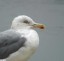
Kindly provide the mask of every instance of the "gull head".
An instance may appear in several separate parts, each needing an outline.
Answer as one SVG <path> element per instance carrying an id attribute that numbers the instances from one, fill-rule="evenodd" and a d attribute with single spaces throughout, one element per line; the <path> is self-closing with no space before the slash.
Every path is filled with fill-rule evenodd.
<path id="1" fill-rule="evenodd" d="M 29 17 L 25 15 L 21 15 L 16 17 L 15 17 L 12 22 L 11 28 L 14 29 L 29 29 L 33 28 L 31 29 L 35 28 L 44 29 L 45 28 L 44 24 L 37 23 L 34 21 L 32 21 L 34 20 Z"/>

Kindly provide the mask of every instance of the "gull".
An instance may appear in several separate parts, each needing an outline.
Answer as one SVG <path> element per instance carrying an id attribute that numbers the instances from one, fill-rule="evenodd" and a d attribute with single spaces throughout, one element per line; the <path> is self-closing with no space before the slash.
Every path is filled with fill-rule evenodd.
<path id="1" fill-rule="evenodd" d="M 7 30 L 0 33 L 0 61 L 26 61 L 34 54 L 37 49 L 39 45 L 39 37 L 38 33 L 33 29 L 35 28 L 44 29 L 45 28 L 44 24 L 40 24 L 35 22 L 36 21 L 32 21 L 34 20 L 29 17 L 25 15 L 21 15 L 16 17 L 15 17 L 12 22 L 11 27 L 11 28 Z"/>

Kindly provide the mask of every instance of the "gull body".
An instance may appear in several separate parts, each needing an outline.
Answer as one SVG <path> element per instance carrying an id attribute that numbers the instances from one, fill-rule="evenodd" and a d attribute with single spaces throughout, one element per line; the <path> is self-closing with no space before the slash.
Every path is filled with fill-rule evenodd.
<path id="1" fill-rule="evenodd" d="M 22 29 L 24 30 L 19 29 L 21 30 L 16 31 L 20 33 L 21 33 L 22 37 L 26 37 L 27 39 L 27 40 L 24 47 L 22 47 L 16 52 L 10 55 L 9 58 L 5 59 L 8 61 L 26 61 L 32 56 L 30 55 L 34 55 L 33 54 L 36 50 L 39 44 L 39 37 L 36 31 L 29 29 L 31 30 L 25 29 L 27 30 Z"/>

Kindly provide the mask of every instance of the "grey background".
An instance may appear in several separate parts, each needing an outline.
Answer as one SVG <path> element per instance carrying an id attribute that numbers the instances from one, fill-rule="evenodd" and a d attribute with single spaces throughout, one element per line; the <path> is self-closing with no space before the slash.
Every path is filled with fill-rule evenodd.
<path id="1" fill-rule="evenodd" d="M 40 38 L 40 45 L 38 49 L 38 50 L 29 61 L 64 61 L 64 0 L 0 0 L 0 31 L 3 31 L 9 29 L 11 25 L 11 23 L 14 17 L 18 16 L 19 15 L 27 15 L 34 19 L 37 23 L 38 22 L 42 23 L 46 25 L 46 29 L 42 31 L 43 30 L 37 30 L 38 34 L 39 32 Z"/>

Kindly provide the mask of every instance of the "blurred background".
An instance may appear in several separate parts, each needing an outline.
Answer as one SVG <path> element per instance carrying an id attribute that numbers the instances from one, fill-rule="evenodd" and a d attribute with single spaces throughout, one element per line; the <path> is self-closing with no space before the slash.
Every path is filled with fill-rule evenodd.
<path id="1" fill-rule="evenodd" d="M 14 17 L 18 16 L 19 15 L 25 15 L 29 16 L 35 20 L 37 22 L 42 23 L 46 25 L 46 29 L 44 30 L 38 30 L 38 29 L 36 30 L 38 33 L 40 37 L 40 43 L 39 47 L 37 51 L 29 61 L 64 61 L 64 0 L 0 0 L 0 31 L 3 31 L 9 29 L 11 25 L 11 23 Z"/>

